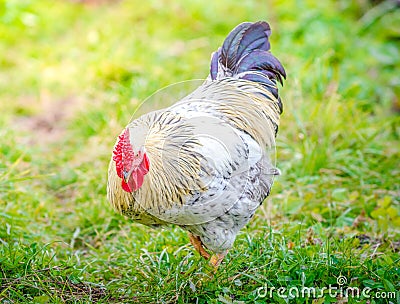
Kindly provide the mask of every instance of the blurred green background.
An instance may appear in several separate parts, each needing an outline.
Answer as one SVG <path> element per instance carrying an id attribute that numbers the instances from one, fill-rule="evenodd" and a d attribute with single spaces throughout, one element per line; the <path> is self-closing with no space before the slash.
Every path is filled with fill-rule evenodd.
<path id="1" fill-rule="evenodd" d="M 0 302 L 5 303 L 85 303 L 89 302 L 194 303 L 266 303 L 256 291 L 263 286 L 276 287 L 313 286 L 319 289 L 335 283 L 338 276 L 345 275 L 349 286 L 372 289 L 371 298 L 352 298 L 348 301 L 380 303 L 376 293 L 399 291 L 400 284 L 399 121 L 400 101 L 400 10 L 398 1 L 219 1 L 214 3 L 201 1 L 122 1 L 0 0 Z M 277 162 L 283 174 L 276 180 L 271 196 L 258 211 L 254 220 L 239 236 L 231 252 L 217 274 L 211 276 L 209 266 L 192 249 L 184 232 L 177 228 L 154 230 L 131 222 L 115 213 L 106 201 L 106 171 L 115 139 L 141 101 L 160 88 L 179 81 L 204 78 L 208 75 L 210 54 L 219 47 L 229 31 L 242 21 L 267 20 L 272 28 L 272 52 L 285 66 L 288 78 L 280 92 L 284 107 L 277 143 Z M 301 303 L 343 303 L 343 297 L 325 294 L 317 299 L 294 298 L 290 301 Z M 268 301 L 286 303 L 285 299 L 275 294 Z M 150 108 L 165 106 L 165 101 L 154 101 Z"/>

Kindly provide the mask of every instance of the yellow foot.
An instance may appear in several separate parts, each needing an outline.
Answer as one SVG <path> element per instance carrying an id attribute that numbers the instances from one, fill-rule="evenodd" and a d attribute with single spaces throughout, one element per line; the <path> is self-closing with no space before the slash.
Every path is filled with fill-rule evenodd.
<path id="1" fill-rule="evenodd" d="M 210 263 L 215 269 L 216 270 L 221 263 L 224 258 L 228 252 L 229 251 L 225 251 L 225 252 L 217 254 L 215 254 L 211 257 L 210 262 Z"/>
<path id="2" fill-rule="evenodd" d="M 190 242 L 199 253 L 202 257 L 208 260 L 210 258 L 210 254 L 205 250 L 201 241 L 200 237 L 196 236 L 192 235 L 194 234 L 189 233 Z"/>

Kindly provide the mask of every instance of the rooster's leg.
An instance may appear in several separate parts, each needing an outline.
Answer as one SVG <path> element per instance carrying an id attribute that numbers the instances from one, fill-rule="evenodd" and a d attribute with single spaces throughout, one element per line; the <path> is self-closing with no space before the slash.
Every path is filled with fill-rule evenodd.
<path id="1" fill-rule="evenodd" d="M 201 256 L 208 260 L 210 258 L 210 254 L 205 250 L 201 241 L 200 237 L 196 236 L 195 236 L 189 232 L 189 236 L 191 244 L 193 245 L 195 249 L 199 252 Z"/>
<path id="2" fill-rule="evenodd" d="M 215 254 L 213 255 L 210 260 L 210 263 L 216 270 L 220 264 L 228 252 L 229 251 L 224 251 L 226 252 Z"/>

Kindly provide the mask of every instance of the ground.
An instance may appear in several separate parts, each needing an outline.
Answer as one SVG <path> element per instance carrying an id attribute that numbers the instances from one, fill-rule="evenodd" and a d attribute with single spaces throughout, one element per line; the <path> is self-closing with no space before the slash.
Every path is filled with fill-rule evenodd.
<path id="1" fill-rule="evenodd" d="M 400 302 L 400 270 L 399 125 L 400 10 L 395 1 L 219 1 L 215 3 L 200 1 L 103 1 L 5 0 L 0 5 L 0 228 L 0 303 L 136 303 L 262 303 L 271 302 L 324 303 L 365 303 Z M 255 218 L 239 235 L 234 247 L 215 276 L 206 262 L 193 249 L 185 232 L 176 227 L 162 230 L 151 229 L 132 222 L 116 214 L 106 202 L 106 177 L 107 165 L 116 137 L 141 102 L 158 89 L 183 80 L 204 78 L 207 74 L 210 55 L 234 26 L 248 20 L 268 20 L 273 30 L 272 50 L 285 66 L 288 78 L 280 92 L 285 107 L 277 140 L 277 165 L 283 173 L 276 179 L 271 195 L 257 212 Z M 145 106 L 149 109 L 165 106 L 167 101 L 152 98 Z M 360 297 L 345 294 L 349 287 L 360 289 Z M 313 288 L 316 294 L 302 294 L 302 287 Z"/>

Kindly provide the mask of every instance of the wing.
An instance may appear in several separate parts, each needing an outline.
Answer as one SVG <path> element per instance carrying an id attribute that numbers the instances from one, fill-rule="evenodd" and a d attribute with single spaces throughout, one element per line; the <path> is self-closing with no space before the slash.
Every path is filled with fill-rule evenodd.
<path id="1" fill-rule="evenodd" d="M 198 177 L 188 176 L 184 178 L 200 178 L 205 189 L 191 189 L 190 193 L 185 197 L 184 204 L 175 204 L 170 208 L 152 208 L 145 210 L 152 215 L 163 221 L 179 225 L 193 225 L 208 222 L 223 215 L 235 205 L 244 195 L 253 196 L 248 208 L 254 211 L 268 194 L 276 171 L 264 149 L 262 149 L 254 139 L 243 131 L 235 129 L 227 123 L 210 114 L 200 113 L 196 111 L 189 111 L 185 110 L 184 116 L 192 127 L 193 135 L 200 143 L 199 147 L 193 152 L 202 156 L 200 171 Z M 254 172 L 256 168 L 263 177 L 264 181 L 254 186 Z"/>

